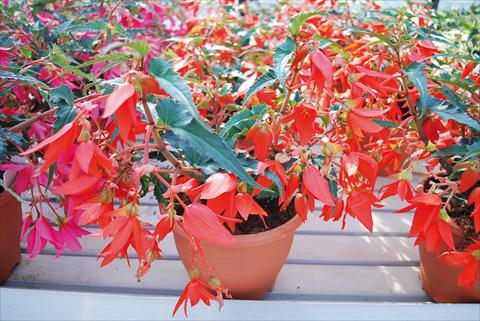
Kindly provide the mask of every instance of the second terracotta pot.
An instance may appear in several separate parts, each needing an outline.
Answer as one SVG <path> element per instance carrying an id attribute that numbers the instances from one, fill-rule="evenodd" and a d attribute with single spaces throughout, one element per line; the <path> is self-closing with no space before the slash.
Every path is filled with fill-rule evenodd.
<path id="1" fill-rule="evenodd" d="M 302 222 L 297 215 L 288 222 L 274 229 L 257 234 L 241 235 L 234 236 L 236 241 L 233 245 L 225 246 L 202 242 L 208 269 L 201 264 L 195 264 L 198 260 L 194 261 L 190 239 L 177 223 L 174 228 L 174 238 L 181 259 L 188 272 L 193 268 L 199 268 L 201 275 L 213 276 L 219 279 L 223 286 L 227 288 L 234 299 L 246 299 L 255 300 L 260 299 L 273 289 L 276 279 L 289 253 L 295 232 Z"/>
<path id="2" fill-rule="evenodd" d="M 2 192 L 0 195 L 0 284 L 4 282 L 10 275 L 13 268 L 21 261 L 20 241 L 20 237 L 22 221 L 22 211 L 20 202 L 7 192 Z"/>
<path id="3" fill-rule="evenodd" d="M 469 289 L 465 287 L 457 285 L 457 280 L 464 267 L 450 266 L 443 263 L 438 259 L 439 255 L 446 249 L 437 252 L 433 251 L 427 252 L 425 242 L 419 246 L 420 262 L 420 273 L 422 281 L 422 285 L 426 293 L 431 297 L 433 301 L 440 303 L 480 303 L 480 278 L 477 278 L 477 280 L 473 287 Z"/>

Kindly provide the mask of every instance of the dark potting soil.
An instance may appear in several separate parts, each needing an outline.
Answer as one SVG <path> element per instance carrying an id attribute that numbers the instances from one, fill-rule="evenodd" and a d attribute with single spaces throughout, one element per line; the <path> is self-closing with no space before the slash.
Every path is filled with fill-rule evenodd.
<path id="1" fill-rule="evenodd" d="M 458 226 L 463 230 L 464 234 L 464 238 L 456 244 L 457 250 L 461 251 L 473 243 L 472 238 L 480 239 L 480 233 L 475 232 L 474 223 L 474 219 L 470 216 L 473 211 L 474 207 L 465 203 L 463 200 L 458 198 L 454 196 L 449 203 L 451 208 L 448 212 L 449 215 Z M 431 186 L 431 183 L 434 182 L 438 183 L 438 180 L 432 177 L 424 180 L 424 192 L 428 191 Z M 475 187 L 480 186 L 480 183 L 476 183 L 470 190 L 471 192 Z M 466 198 L 465 194 L 462 198 Z M 443 201 L 447 201 L 444 198 Z"/>
<path id="2" fill-rule="evenodd" d="M 259 215 L 249 215 L 248 220 L 236 224 L 236 228 L 233 234 L 236 235 L 240 235 L 253 234 L 263 232 L 275 228 L 284 224 L 294 217 L 296 214 L 293 202 L 293 200 L 290 204 L 283 212 L 280 212 L 280 207 L 278 204 L 278 199 L 263 198 L 259 199 L 256 199 L 257 203 L 268 213 L 268 217 L 264 217 L 265 225 Z"/>

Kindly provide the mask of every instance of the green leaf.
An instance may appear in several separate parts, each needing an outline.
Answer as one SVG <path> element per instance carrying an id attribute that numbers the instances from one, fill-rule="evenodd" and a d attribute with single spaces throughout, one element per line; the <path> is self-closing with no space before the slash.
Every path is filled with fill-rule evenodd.
<path id="1" fill-rule="evenodd" d="M 142 58 L 146 56 L 146 55 L 150 49 L 150 48 L 147 42 L 145 41 L 133 41 L 135 42 L 126 43 L 125 46 L 130 48 L 134 50 L 140 54 Z"/>
<path id="2" fill-rule="evenodd" d="M 400 125 L 398 123 L 390 121 L 376 119 L 372 119 L 373 122 L 383 127 L 388 128 L 396 128 Z"/>
<path id="3" fill-rule="evenodd" d="M 264 171 L 264 175 L 272 181 L 273 181 L 281 197 L 283 194 L 282 184 L 279 178 L 272 170 L 268 169 Z"/>
<path id="4" fill-rule="evenodd" d="M 477 131 L 480 131 L 480 122 L 475 119 L 469 115 L 466 108 L 461 106 L 456 106 L 451 104 L 447 102 L 436 98 L 431 98 L 432 103 L 430 107 L 432 111 L 442 118 L 445 121 L 452 120 L 466 125 Z"/>
<path id="5" fill-rule="evenodd" d="M 71 61 L 61 50 L 57 45 L 54 45 L 51 54 L 51 61 L 58 66 L 79 76 L 83 78 L 85 78 L 91 81 L 95 80 L 94 76 L 91 74 L 87 74 L 82 71 L 77 67 L 72 65 L 67 61 Z"/>
<path id="6" fill-rule="evenodd" d="M 19 134 L 10 132 L 9 130 L 2 128 L 0 128 L 0 137 L 2 137 L 8 141 L 8 140 L 18 145 L 23 146 L 24 142 L 23 137 Z"/>
<path id="7" fill-rule="evenodd" d="M 188 148 L 191 148 L 215 161 L 219 166 L 233 173 L 251 186 L 260 187 L 251 176 L 246 172 L 233 152 L 218 135 L 212 132 L 191 115 L 188 111 L 179 104 L 171 99 L 163 99 L 156 109 L 158 116 L 162 121 L 170 126 L 172 131 L 177 137 L 180 143 L 184 143 L 188 144 Z"/>
<path id="8" fill-rule="evenodd" d="M 194 118 L 198 120 L 201 125 L 206 127 L 194 103 L 189 87 L 183 78 L 177 73 L 173 69 L 172 63 L 160 57 L 149 60 L 149 72 L 156 76 L 159 86 L 188 110 L 188 111 Z"/>
<path id="9" fill-rule="evenodd" d="M 256 28 L 251 28 L 241 37 L 240 44 L 241 47 L 247 46 L 249 44 L 251 36 L 256 32 Z"/>
<path id="10" fill-rule="evenodd" d="M 230 136 L 229 132 L 235 127 L 239 128 L 238 127 L 238 125 L 247 120 L 250 120 L 253 114 L 250 109 L 246 109 L 233 115 L 228 121 L 222 129 L 220 133 L 220 136 L 225 137 Z"/>
<path id="11" fill-rule="evenodd" d="M 192 121 L 193 117 L 188 111 L 172 99 L 169 98 L 165 99 L 160 99 L 157 103 L 155 107 L 157 114 L 161 121 L 161 123 L 170 127 L 183 127 L 188 125 Z M 178 110 L 173 110 L 174 106 Z"/>
<path id="12" fill-rule="evenodd" d="M 48 174 L 48 178 L 47 183 L 45 187 L 45 192 L 47 192 L 50 185 L 53 180 L 53 175 L 54 177 L 55 170 L 57 163 L 58 162 L 54 162 L 49 168 Z"/>
<path id="13" fill-rule="evenodd" d="M 13 133 L 9 131 L 6 129 L 0 127 L 0 164 L 7 155 L 8 153 L 8 141 L 10 141 L 18 145 L 22 146 L 24 145 L 24 141 L 21 135 L 19 134 Z"/>
<path id="14" fill-rule="evenodd" d="M 458 145 L 454 144 L 450 146 L 433 153 L 433 157 L 452 156 L 463 156 L 462 162 L 470 158 L 480 155 L 480 144 L 478 141 L 471 144 L 466 144 Z"/>
<path id="15" fill-rule="evenodd" d="M 8 145 L 6 140 L 4 138 L 0 137 L 0 161 L 3 161 L 7 155 L 7 149 Z"/>
<path id="16" fill-rule="evenodd" d="M 294 51 L 296 47 L 296 42 L 291 37 L 287 37 L 285 41 L 276 48 L 275 53 L 273 58 L 274 64 L 274 68 L 276 76 L 285 91 L 285 86 L 286 88 L 285 81 L 287 76 L 290 70 L 287 67 L 288 62 L 292 56 Z"/>
<path id="17" fill-rule="evenodd" d="M 252 109 L 245 109 L 233 115 L 225 125 L 220 134 L 223 138 L 233 138 L 245 129 L 245 128 L 249 129 L 255 124 L 257 120 L 262 118 L 268 108 L 268 106 L 264 104 L 260 105 L 252 106 Z"/>
<path id="18" fill-rule="evenodd" d="M 11 79 L 16 80 L 29 84 L 40 84 L 46 87 L 48 87 L 46 84 L 41 81 L 40 81 L 35 78 L 21 75 L 6 71 L 2 70 L 0 70 L 0 79 Z"/>
<path id="19" fill-rule="evenodd" d="M 65 31 L 70 32 L 97 32 L 105 30 L 106 26 L 106 22 L 101 20 L 90 22 L 89 22 L 81 24 L 69 26 Z"/>
<path id="20" fill-rule="evenodd" d="M 139 192 L 140 196 L 140 197 L 144 197 L 148 192 L 149 186 L 150 181 L 149 176 L 148 176 L 145 175 L 140 178 L 140 182 L 141 188 Z"/>
<path id="21" fill-rule="evenodd" d="M 320 40 L 320 44 L 321 48 L 328 47 L 329 47 L 336 53 L 340 54 L 345 58 L 343 59 L 347 59 L 351 56 L 350 55 L 343 47 L 336 42 L 335 41 L 317 34 L 313 36 L 315 39 Z"/>
<path id="22" fill-rule="evenodd" d="M 424 71 L 423 65 L 417 62 L 412 62 L 406 69 L 406 73 L 409 79 L 414 83 L 415 87 L 419 90 L 420 98 L 420 105 L 417 104 L 417 109 L 419 109 L 420 115 L 419 113 L 420 118 L 424 113 L 428 107 L 431 98 L 428 91 L 427 80 Z"/>
<path id="23" fill-rule="evenodd" d="M 260 90 L 275 83 L 276 79 L 277 80 L 275 72 L 272 68 L 264 74 L 256 80 L 256 81 L 248 91 L 243 101 L 243 107 L 255 93 Z"/>
<path id="24" fill-rule="evenodd" d="M 130 55 L 126 53 L 115 52 L 94 58 L 76 66 L 77 68 L 81 68 L 85 67 L 101 62 L 113 60 L 117 60 L 123 58 L 129 57 Z"/>
<path id="25" fill-rule="evenodd" d="M 304 24 L 306 20 L 313 16 L 321 14 L 321 10 L 315 10 L 308 12 L 304 13 L 300 13 L 293 16 L 291 20 L 291 24 L 289 28 L 289 31 L 293 34 L 291 35 L 296 35 L 300 27 Z"/>
<path id="26" fill-rule="evenodd" d="M 461 107 L 466 108 L 468 108 L 467 107 L 453 91 L 448 87 L 442 84 L 441 86 L 442 92 L 448 99 L 452 105 Z"/>
<path id="27" fill-rule="evenodd" d="M 50 100 L 54 105 L 58 106 L 55 116 L 54 131 L 56 132 L 62 128 L 67 124 L 73 121 L 77 115 L 77 110 L 73 105 L 75 98 L 73 94 L 70 90 L 67 85 L 62 85 L 54 89 L 53 89 L 50 96 Z"/>

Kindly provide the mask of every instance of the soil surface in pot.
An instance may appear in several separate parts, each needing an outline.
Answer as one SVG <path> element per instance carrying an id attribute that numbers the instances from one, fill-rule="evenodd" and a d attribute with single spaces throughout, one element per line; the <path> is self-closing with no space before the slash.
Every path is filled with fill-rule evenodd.
<path id="1" fill-rule="evenodd" d="M 268 217 L 264 217 L 265 225 L 259 215 L 249 215 L 248 220 L 236 224 L 236 230 L 231 234 L 238 235 L 253 234 L 263 232 L 275 228 L 284 224 L 294 217 L 296 214 L 293 200 L 290 204 L 283 212 L 280 212 L 280 207 L 278 204 L 278 199 L 274 198 L 259 198 L 261 199 L 256 199 L 257 203 L 268 213 Z M 227 228 L 229 227 L 225 224 Z"/>
<path id="2" fill-rule="evenodd" d="M 461 251 L 473 243 L 472 238 L 480 239 L 480 233 L 476 233 L 474 226 L 474 219 L 470 216 L 474 209 L 473 206 L 468 205 L 463 201 L 453 197 L 450 202 L 451 208 L 448 212 L 449 215 L 454 221 L 464 232 L 464 236 L 461 241 L 456 244 L 457 250 Z M 425 192 L 429 190 L 432 182 L 438 183 L 439 181 L 432 177 L 430 177 L 424 181 L 423 187 Z M 469 192 L 478 186 L 480 186 L 480 183 L 476 183 L 467 193 Z"/>

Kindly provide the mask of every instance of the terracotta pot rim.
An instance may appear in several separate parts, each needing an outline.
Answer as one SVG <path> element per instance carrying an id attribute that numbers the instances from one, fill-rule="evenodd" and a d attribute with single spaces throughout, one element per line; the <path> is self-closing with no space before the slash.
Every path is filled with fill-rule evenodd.
<path id="1" fill-rule="evenodd" d="M 285 223 L 273 229 L 268 230 L 263 232 L 253 234 L 239 235 L 233 235 L 235 243 L 228 245 L 221 245 L 209 242 L 202 241 L 203 244 L 213 247 L 243 248 L 248 247 L 254 247 L 273 242 L 285 235 L 284 233 L 290 231 L 295 230 L 304 222 L 296 215 Z M 188 237 L 184 230 L 177 225 L 182 223 L 177 221 L 173 229 L 174 233 L 184 238 L 188 238 Z"/>
<path id="2" fill-rule="evenodd" d="M 453 219 L 451 219 L 448 223 L 451 228 L 452 233 L 459 238 L 463 238 L 465 237 L 465 233 L 463 229 L 455 223 Z M 418 183 L 423 185 L 426 180 L 432 177 L 433 176 L 425 176 L 422 180 Z M 471 214 L 470 212 L 469 214 Z"/>

